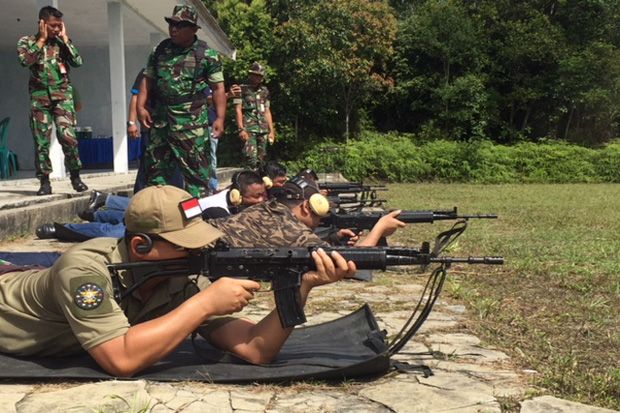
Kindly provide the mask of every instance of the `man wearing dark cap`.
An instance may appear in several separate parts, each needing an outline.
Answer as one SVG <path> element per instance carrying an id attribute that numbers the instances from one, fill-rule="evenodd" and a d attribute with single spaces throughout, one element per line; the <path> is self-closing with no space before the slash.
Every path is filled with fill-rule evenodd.
<path id="1" fill-rule="evenodd" d="M 39 11 L 38 31 L 36 35 L 22 37 L 17 44 L 18 61 L 30 70 L 29 90 L 30 96 L 30 124 L 35 143 L 35 162 L 36 176 L 40 181 L 40 187 L 36 195 L 50 195 L 52 191 L 49 175 L 52 171 L 49 153 L 53 123 L 55 124 L 57 137 L 65 155 L 65 166 L 69 170 L 73 189 L 81 193 L 89 188 L 81 180 L 79 173 L 82 166 L 78 151 L 78 144 L 75 131 L 76 121 L 76 113 L 74 101 L 74 91 L 69 78 L 70 67 L 79 67 L 84 62 L 77 49 L 68 37 L 66 25 L 62 19 L 63 13 L 51 6 L 45 6 Z"/>
<path id="2" fill-rule="evenodd" d="M 239 311 L 246 306 L 260 287 L 255 281 L 222 277 L 202 290 L 190 277 L 154 277 L 130 292 L 139 277 L 138 270 L 122 270 L 111 273 L 107 266 L 114 263 L 167 260 L 187 257 L 192 250 L 211 246 L 222 234 L 199 217 L 187 219 L 181 211 L 180 203 L 190 198 L 191 194 L 172 186 L 150 186 L 133 197 L 125 216 L 127 232 L 123 239 L 97 238 L 76 246 L 64 254 L 48 269 L 29 269 L 0 265 L 0 352 L 21 356 L 65 356 L 86 350 L 105 371 L 116 376 L 130 376 L 164 358 L 196 329 L 215 346 L 252 363 L 267 363 L 276 356 L 293 328 L 282 329 L 277 312 L 273 311 L 258 323 L 231 317 L 220 317 Z M 304 274 L 300 288 L 301 302 L 305 302 L 312 288 L 355 275 L 355 266 L 336 253 L 329 255 L 321 250 L 313 253 L 317 270 Z"/>
<path id="3" fill-rule="evenodd" d="M 233 247 L 253 247 L 260 248 L 284 246 L 298 247 L 307 246 L 325 246 L 329 245 L 312 231 L 319 226 L 321 219 L 330 213 L 329 201 L 319 191 L 313 180 L 296 177 L 286 182 L 281 188 L 273 188 L 270 192 L 272 200 L 251 206 L 237 214 L 230 217 L 213 219 L 208 222 L 223 232 L 222 241 Z M 389 213 L 382 217 L 364 239 L 358 241 L 355 246 L 376 246 L 380 239 L 390 235 L 406 224 L 396 218 L 401 211 L 397 210 Z"/>
<path id="4" fill-rule="evenodd" d="M 255 61 L 248 73 L 248 83 L 240 85 L 241 89 L 240 96 L 233 98 L 236 112 L 236 118 L 239 134 L 244 143 L 243 151 L 246 167 L 253 169 L 260 167 L 266 160 L 267 141 L 272 145 L 275 141 L 275 132 L 270 107 L 270 98 L 268 89 L 262 85 L 265 74 L 264 66 Z"/>
<path id="5" fill-rule="evenodd" d="M 211 167 L 209 160 L 209 112 L 207 102 L 207 87 L 211 88 L 216 117 L 212 125 L 212 135 L 218 137 L 223 133 L 226 104 L 226 97 L 221 63 L 216 51 L 208 48 L 205 42 L 197 39 L 197 11 L 190 5 L 178 5 L 174 8 L 172 16 L 165 18 L 169 25 L 170 38 L 163 41 L 150 54 L 145 72 L 146 88 L 141 89 L 138 99 L 138 116 L 144 127 L 151 127 L 151 135 L 145 158 L 147 173 L 147 181 L 149 185 L 169 184 L 171 176 L 178 163 L 184 176 L 186 188 L 193 196 L 204 196 L 208 192 Z M 151 113 L 146 106 L 147 100 L 152 105 Z"/>

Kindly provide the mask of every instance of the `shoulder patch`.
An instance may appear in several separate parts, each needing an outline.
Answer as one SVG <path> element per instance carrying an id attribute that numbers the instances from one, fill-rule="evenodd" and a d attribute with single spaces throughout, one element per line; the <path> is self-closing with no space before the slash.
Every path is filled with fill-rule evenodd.
<path id="1" fill-rule="evenodd" d="M 96 308 L 100 306 L 104 299 L 104 289 L 97 284 L 92 282 L 88 282 L 83 284 L 76 288 L 74 292 L 74 301 L 77 306 L 81 309 L 86 310 L 91 310 Z"/>
<path id="2" fill-rule="evenodd" d="M 75 277 L 70 280 L 70 288 L 71 300 L 70 310 L 78 319 L 84 319 L 113 311 L 113 297 L 108 285 L 108 281 L 103 277 L 89 276 L 83 276 L 79 277 Z"/>

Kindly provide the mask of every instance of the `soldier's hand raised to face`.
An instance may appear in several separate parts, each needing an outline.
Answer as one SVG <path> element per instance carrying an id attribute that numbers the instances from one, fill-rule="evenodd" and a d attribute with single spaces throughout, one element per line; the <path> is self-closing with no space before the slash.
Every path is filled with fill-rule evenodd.
<path id="1" fill-rule="evenodd" d="M 45 21 L 41 18 L 39 21 L 39 36 L 38 41 L 44 43 L 47 41 L 48 37 L 47 25 Z"/>
<path id="2" fill-rule="evenodd" d="M 61 30 L 59 35 L 63 41 L 63 42 L 67 43 L 69 40 L 66 28 L 66 24 L 63 22 L 61 22 Z"/>

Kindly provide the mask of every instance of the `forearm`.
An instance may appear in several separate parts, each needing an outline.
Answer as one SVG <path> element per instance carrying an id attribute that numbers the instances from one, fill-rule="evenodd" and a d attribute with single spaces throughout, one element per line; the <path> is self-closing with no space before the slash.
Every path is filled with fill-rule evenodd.
<path id="1" fill-rule="evenodd" d="M 146 105 L 150 97 L 149 95 L 150 93 L 152 81 L 151 79 L 145 76 L 140 84 L 140 91 L 138 95 L 137 101 L 137 105 L 136 110 L 146 109 Z"/>
<path id="2" fill-rule="evenodd" d="M 243 129 L 244 127 L 243 114 L 242 110 L 242 106 L 241 104 L 237 104 L 236 106 L 235 104 L 236 120 L 238 129 Z"/>
<path id="3" fill-rule="evenodd" d="M 380 240 L 383 236 L 383 230 L 375 225 L 370 231 L 367 236 L 359 240 L 355 245 L 357 247 L 373 247 L 377 245 Z"/>
<path id="4" fill-rule="evenodd" d="M 265 112 L 265 118 L 267 122 L 269 130 L 269 132 L 274 132 L 274 128 L 270 108 L 267 108 Z"/>
<path id="5" fill-rule="evenodd" d="M 68 59 L 67 63 L 73 67 L 78 67 L 83 64 L 83 60 L 77 49 L 71 42 L 69 39 L 63 40 L 64 48 L 65 46 L 68 52 L 67 55 Z"/>
<path id="6" fill-rule="evenodd" d="M 210 85 L 212 90 L 212 98 L 218 119 L 225 119 L 226 105 L 227 100 L 224 85 L 221 81 L 220 83 L 212 84 Z"/>
<path id="7" fill-rule="evenodd" d="M 29 45 L 25 43 L 20 43 L 18 46 L 18 59 L 20 64 L 25 67 L 29 67 L 38 62 L 44 45 L 44 41 L 39 41 L 38 41 Z"/>
<path id="8" fill-rule="evenodd" d="M 265 364 L 274 360 L 293 330 L 293 327 L 283 328 L 277 311 L 276 308 L 256 324 L 248 320 L 240 319 L 233 321 L 214 331 L 208 338 L 213 345 L 223 350 L 228 351 L 253 364 Z M 304 307 L 311 288 L 303 282 L 300 291 L 301 306 Z"/>
<path id="9" fill-rule="evenodd" d="M 128 121 L 134 122 L 137 122 L 137 109 L 138 95 L 131 95 L 129 106 Z"/>
<path id="10" fill-rule="evenodd" d="M 104 370 L 111 374 L 118 376 L 130 376 L 150 366 L 165 357 L 170 353 L 210 315 L 199 301 L 197 296 L 194 296 L 172 311 L 163 316 L 131 327 L 126 334 L 106 342 L 89 350 L 90 354 Z"/>

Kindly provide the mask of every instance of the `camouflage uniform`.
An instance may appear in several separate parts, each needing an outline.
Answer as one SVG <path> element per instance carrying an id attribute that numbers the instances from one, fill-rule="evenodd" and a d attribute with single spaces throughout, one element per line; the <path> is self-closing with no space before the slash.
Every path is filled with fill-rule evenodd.
<path id="1" fill-rule="evenodd" d="M 209 220 L 207 221 L 225 234 L 220 240 L 232 247 L 260 248 L 289 246 L 294 247 L 317 246 L 328 246 L 329 244 L 322 240 L 308 227 L 297 218 L 287 206 L 275 200 L 254 205 L 233 216 Z"/>
<path id="2" fill-rule="evenodd" d="M 147 171 L 147 180 L 150 185 L 168 184 L 172 173 L 178 164 L 185 178 L 186 190 L 194 196 L 201 197 L 207 193 L 211 169 L 209 162 L 209 150 L 208 111 L 206 90 L 209 84 L 224 82 L 221 62 L 216 51 L 207 48 L 206 43 L 196 39 L 190 48 L 184 49 L 172 43 L 171 39 L 166 39 L 156 47 L 149 56 L 145 76 L 153 80 L 154 84 L 151 101 L 153 106 L 151 135 L 145 158 Z M 185 13 L 195 13 L 190 6 L 177 6 L 174 13 L 184 19 Z"/>
<path id="3" fill-rule="evenodd" d="M 233 104 L 238 105 L 242 105 L 243 121 L 243 125 L 250 138 L 245 143 L 243 150 L 246 166 L 253 169 L 264 163 L 266 157 L 266 153 L 269 131 L 269 127 L 265 115 L 265 111 L 270 107 L 269 92 L 265 86 L 260 86 L 256 88 L 251 85 L 245 84 L 241 84 L 241 97 L 233 99 Z"/>
<path id="4" fill-rule="evenodd" d="M 60 38 L 49 39 L 43 48 L 38 48 L 36 36 L 24 36 L 18 42 L 17 46 L 18 58 L 21 65 L 30 69 L 29 91 L 31 99 L 30 118 L 30 124 L 35 143 L 35 162 L 36 174 L 38 178 L 49 175 L 52 170 L 49 153 L 51 134 L 51 123 L 55 123 L 57 137 L 65 155 L 65 164 L 67 169 L 71 171 L 79 171 L 82 166 L 79 156 L 75 131 L 76 117 L 73 96 L 73 89 L 69 79 L 69 66 L 76 67 L 82 66 L 83 61 L 78 51 L 72 43 L 65 44 Z"/>

